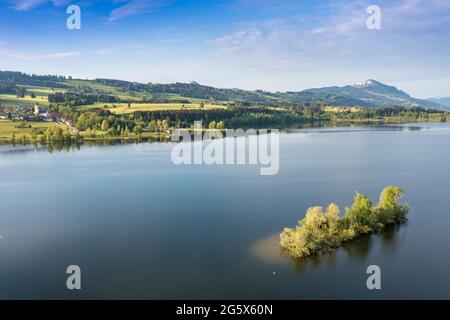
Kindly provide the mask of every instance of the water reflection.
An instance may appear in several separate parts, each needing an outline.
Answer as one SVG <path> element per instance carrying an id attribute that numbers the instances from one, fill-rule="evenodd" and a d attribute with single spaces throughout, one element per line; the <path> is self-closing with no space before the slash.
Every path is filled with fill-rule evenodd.
<path id="1" fill-rule="evenodd" d="M 394 252 L 399 245 L 400 240 L 401 230 L 407 230 L 407 223 L 400 225 L 390 226 L 385 229 L 381 235 L 382 239 L 382 243 L 383 249 L 391 253 L 395 253 Z"/>
<path id="2" fill-rule="evenodd" d="M 373 236 L 371 235 L 365 235 L 344 244 L 343 249 L 348 256 L 356 260 L 360 260 L 363 261 L 366 257 L 373 245 Z"/>
<path id="3" fill-rule="evenodd" d="M 303 258 L 295 258 L 291 257 L 287 251 L 282 250 L 282 254 L 290 261 L 294 268 L 294 270 L 297 274 L 302 275 L 309 269 L 314 268 L 322 267 L 326 267 L 327 269 L 332 270 L 335 268 L 337 260 L 336 255 L 336 251 L 331 251 L 325 254 L 316 256 L 312 256 Z"/>
<path id="4" fill-rule="evenodd" d="M 30 142 L 0 143 L 0 154 L 23 152 L 42 150 L 46 150 L 50 153 L 64 151 L 69 152 L 73 150 L 79 150 L 81 146 L 86 146 L 90 147 L 97 146 L 112 146 L 122 144 L 135 144 L 147 142 L 151 143 L 162 142 L 171 142 L 170 136 L 164 135 L 141 138 L 127 138 L 96 140 L 87 140 L 80 142 L 65 141 L 59 142 Z M 374 130 L 379 131 L 412 131 L 435 128 L 432 126 L 426 127 L 418 125 L 385 124 L 363 123 L 353 124 L 355 123 L 334 123 L 313 122 L 281 127 L 275 127 L 285 133 L 297 133 L 301 132 L 310 133 L 325 133 L 370 131 Z M 259 128 L 254 126 L 254 130 Z"/>
<path id="5" fill-rule="evenodd" d="M 335 133 L 356 132 L 379 131 L 415 131 L 425 129 L 424 127 L 419 126 L 388 124 L 361 123 L 356 124 L 352 123 L 340 123 L 339 125 L 333 124 L 325 124 L 314 126 L 298 126 L 286 128 L 283 128 L 283 131 L 287 133 L 297 133 L 301 132 L 314 133 Z"/>
<path id="6" fill-rule="evenodd" d="M 365 235 L 344 244 L 342 248 L 337 249 L 321 255 L 302 258 L 293 258 L 287 251 L 280 247 L 279 242 L 279 234 L 273 234 L 258 240 L 249 247 L 251 254 L 263 262 L 269 264 L 292 264 L 295 272 L 301 275 L 309 268 L 325 267 L 331 269 L 335 268 L 338 257 L 341 252 L 354 261 L 364 261 L 373 247 L 375 242 L 379 242 L 383 250 L 393 253 L 398 245 L 398 236 L 399 230 L 403 227 L 398 225 L 385 228 L 381 234 Z"/>
<path id="7" fill-rule="evenodd" d="M 323 265 L 331 269 L 335 267 L 337 259 L 336 258 L 336 251 L 332 251 L 326 254 L 319 256 L 313 256 L 300 259 L 294 258 L 285 250 L 280 247 L 279 242 L 279 234 L 273 234 L 269 236 L 258 240 L 250 246 L 250 251 L 255 257 L 268 264 L 292 264 L 296 273 L 303 274 L 308 267 L 315 268 Z"/>
<path id="8" fill-rule="evenodd" d="M 65 141 L 37 143 L 16 143 L 0 145 L 0 154 L 11 154 L 24 153 L 36 151 L 47 151 L 48 153 L 61 152 L 69 152 L 75 150 L 79 150 L 83 146 L 89 147 L 102 146 L 109 146 L 129 144 L 149 143 L 170 142 L 169 137 L 161 136 L 157 137 L 134 139 L 116 139 L 96 140 L 79 142 Z"/>

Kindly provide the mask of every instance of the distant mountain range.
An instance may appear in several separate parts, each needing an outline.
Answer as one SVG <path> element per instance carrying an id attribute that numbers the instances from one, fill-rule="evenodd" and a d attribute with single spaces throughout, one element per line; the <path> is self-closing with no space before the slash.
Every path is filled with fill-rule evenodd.
<path id="1" fill-rule="evenodd" d="M 445 106 L 437 101 L 417 99 L 400 90 L 395 87 L 384 84 L 371 79 L 354 85 L 349 85 L 341 87 L 336 86 L 323 88 L 309 89 L 296 93 L 292 93 L 296 98 L 297 101 L 303 101 L 309 103 L 320 103 L 333 105 L 354 106 L 368 107 L 371 108 L 386 107 L 395 105 L 407 107 L 417 106 L 425 108 L 441 108 Z"/>
<path id="2" fill-rule="evenodd" d="M 112 79 L 79 80 L 59 76 L 41 75 L 31 75 L 19 72 L 0 71 L 0 93 L 14 93 L 19 86 L 35 86 L 51 88 L 56 91 L 60 89 L 88 94 L 106 95 L 117 95 L 157 100 L 174 99 L 203 99 L 209 101 L 227 101 L 252 104 L 317 104 L 339 106 L 355 106 L 373 108 L 400 106 L 409 108 L 414 106 L 437 109 L 450 109 L 450 98 L 436 98 L 425 100 L 415 98 L 393 86 L 387 85 L 372 79 L 352 85 L 307 89 L 302 91 L 272 92 L 257 90 L 253 91 L 238 89 L 223 89 L 202 85 L 196 82 L 163 84 L 151 83 L 146 84 Z"/>
<path id="3" fill-rule="evenodd" d="M 433 102 L 438 103 L 438 104 L 447 107 L 445 108 L 450 108 L 450 97 L 442 97 L 438 98 L 435 98 L 427 99 Z"/>
<path id="4" fill-rule="evenodd" d="M 360 83 L 340 87 L 336 86 L 302 90 L 304 91 L 276 92 L 274 93 L 260 90 L 252 91 L 237 89 L 221 89 L 202 85 L 196 82 L 186 83 L 162 84 L 148 84 L 148 90 L 153 93 L 169 93 L 176 94 L 186 97 L 202 99 L 212 99 L 222 101 L 237 101 L 253 103 L 263 103 L 274 104 L 278 103 L 291 104 L 318 104 L 340 106 L 355 106 L 373 108 L 396 106 L 401 106 L 409 108 L 415 106 L 425 108 L 444 109 L 448 107 L 445 101 L 416 99 L 395 87 L 384 84 L 375 80 L 371 79 Z"/>

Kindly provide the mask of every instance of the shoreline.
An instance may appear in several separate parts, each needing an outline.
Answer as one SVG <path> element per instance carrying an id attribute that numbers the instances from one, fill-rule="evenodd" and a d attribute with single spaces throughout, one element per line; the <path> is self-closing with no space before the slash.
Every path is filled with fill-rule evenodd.
<path id="1" fill-rule="evenodd" d="M 28 136 L 26 140 L 21 139 L 21 135 L 16 133 L 16 140 L 13 142 L 11 138 L 0 137 L 0 146 L 14 146 L 19 145 L 23 146 L 50 145 L 82 145 L 86 143 L 94 145 L 112 145 L 121 143 L 140 142 L 171 142 L 171 132 L 175 130 L 187 130 L 192 133 L 196 129 L 190 128 L 177 128 L 175 129 L 170 129 L 169 132 L 143 132 L 141 136 L 139 137 L 134 134 L 130 134 L 129 136 L 109 136 L 87 137 L 80 135 L 82 139 L 71 139 L 53 140 L 31 139 Z M 288 132 L 289 129 L 297 129 L 301 128 L 308 129 L 315 128 L 338 127 L 342 127 L 354 125 L 384 125 L 388 126 L 393 125 L 400 125 L 417 124 L 422 123 L 427 124 L 450 123 L 448 122 L 444 122 L 428 121 L 424 122 L 420 121 L 386 121 L 386 119 L 371 119 L 367 120 L 343 121 L 319 121 L 312 123 L 312 127 L 304 123 L 299 126 L 270 128 Z M 210 129 L 202 128 L 202 134 L 211 130 L 219 130 L 222 132 L 226 132 L 226 130 L 236 130 L 236 128 L 232 129 Z"/>

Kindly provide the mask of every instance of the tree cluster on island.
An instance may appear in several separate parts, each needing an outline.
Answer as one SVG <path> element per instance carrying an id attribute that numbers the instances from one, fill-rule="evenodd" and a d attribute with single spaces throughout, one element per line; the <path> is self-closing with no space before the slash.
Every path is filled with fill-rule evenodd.
<path id="1" fill-rule="evenodd" d="M 313 207 L 308 209 L 305 217 L 299 221 L 297 226 L 293 228 L 285 228 L 280 235 L 280 246 L 290 255 L 295 258 L 300 258 L 324 253 L 340 247 L 346 242 L 354 239 L 363 235 L 382 231 L 386 226 L 404 223 L 409 209 L 408 205 L 399 204 L 399 198 L 405 193 L 402 189 L 392 186 L 388 186 L 382 192 L 378 204 L 374 206 L 369 198 L 363 194 L 356 193 L 353 204 L 350 208 L 346 208 L 345 214 L 341 217 L 339 207 L 335 204 L 330 204 L 324 213 L 323 207 Z"/>

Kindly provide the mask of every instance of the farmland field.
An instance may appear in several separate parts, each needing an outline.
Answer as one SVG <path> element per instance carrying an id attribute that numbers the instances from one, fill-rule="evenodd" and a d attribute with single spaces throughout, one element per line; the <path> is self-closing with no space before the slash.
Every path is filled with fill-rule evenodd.
<path id="1" fill-rule="evenodd" d="M 0 141 L 10 140 L 13 133 L 15 133 L 17 138 L 23 135 L 30 135 L 34 128 L 38 128 L 45 129 L 55 124 L 51 122 L 24 122 L 26 126 L 32 126 L 29 128 L 17 128 L 22 123 L 18 121 L 0 120 Z"/>
<path id="2" fill-rule="evenodd" d="M 127 103 L 108 104 L 106 103 L 96 103 L 96 104 L 85 106 L 83 106 L 83 109 L 102 108 L 106 108 L 111 112 L 115 114 L 129 114 L 138 111 L 151 111 L 174 110 L 197 110 L 201 108 L 199 103 L 184 104 L 180 103 L 159 103 L 137 104 L 131 104 L 129 108 Z M 224 109 L 227 107 L 222 105 L 205 104 L 204 107 L 205 110 L 218 109 Z"/>
<path id="3" fill-rule="evenodd" d="M 24 87 L 27 91 L 26 90 L 26 95 L 29 96 L 32 92 L 37 96 L 41 96 L 46 98 L 48 95 L 49 94 L 57 92 L 64 92 L 68 91 L 66 89 L 58 88 L 56 89 L 47 87 L 39 86 L 22 85 L 18 87 Z"/>
<path id="4" fill-rule="evenodd" d="M 9 94 L 0 94 L 0 104 L 1 106 L 10 107 L 15 107 L 19 106 L 26 107 L 34 107 L 37 101 L 41 106 L 48 106 L 48 101 L 46 96 L 37 96 L 36 98 L 32 98 L 28 95 L 23 98 L 19 98 L 15 95 Z"/>

